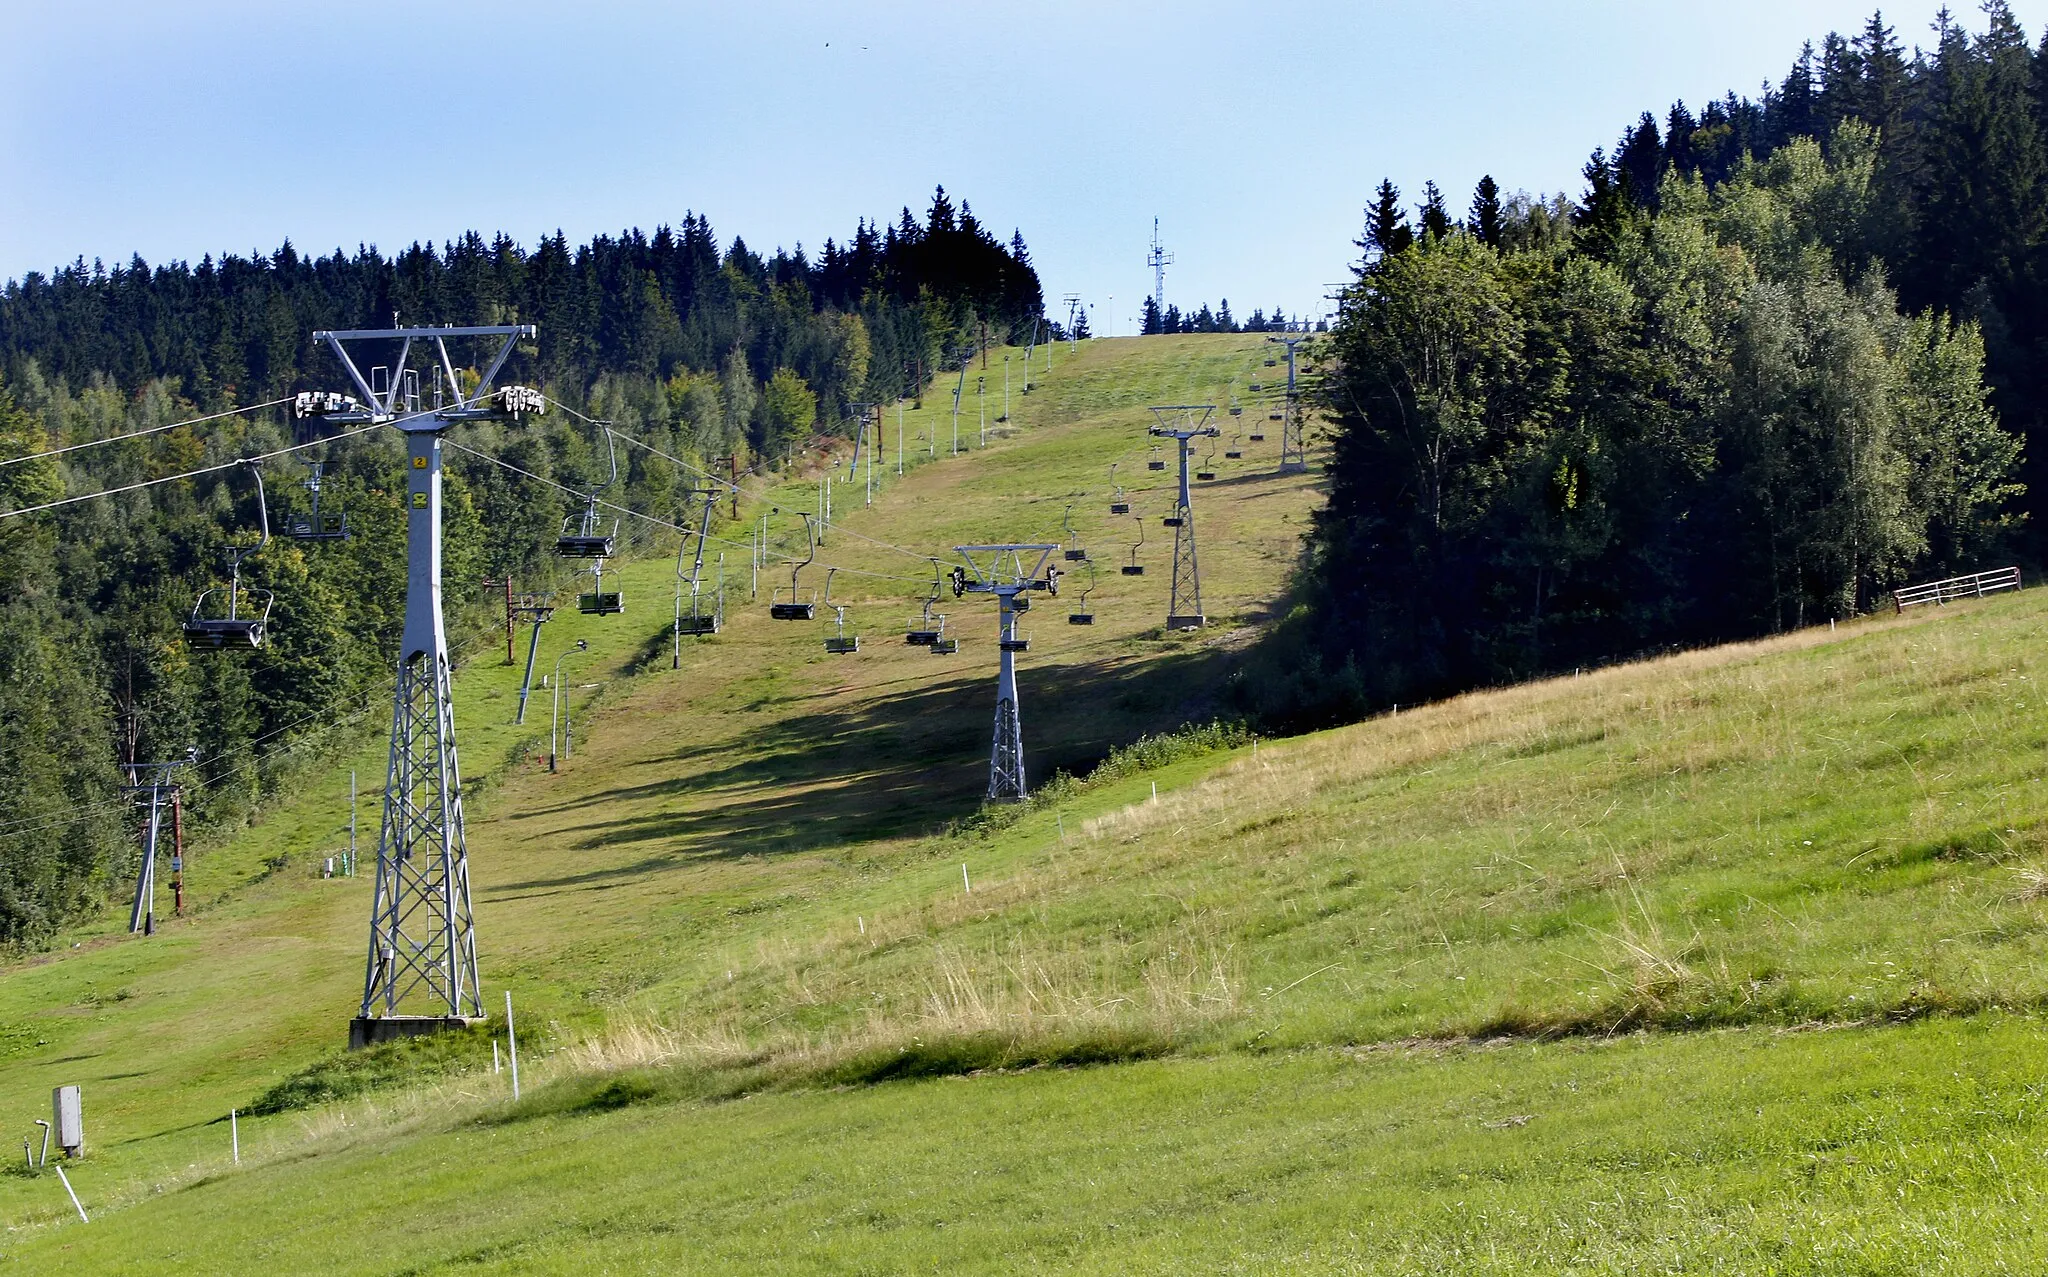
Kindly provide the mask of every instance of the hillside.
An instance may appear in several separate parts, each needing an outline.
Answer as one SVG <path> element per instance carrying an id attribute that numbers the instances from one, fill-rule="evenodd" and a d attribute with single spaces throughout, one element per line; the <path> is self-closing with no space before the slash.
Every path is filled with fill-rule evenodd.
<path id="1" fill-rule="evenodd" d="M 0 980 L 0 1096 L 25 1126 L 58 1080 L 84 1083 L 94 1149 L 72 1176 L 95 1218 L 81 1226 L 51 1177 L 0 1177 L 19 1256 L 108 1269 L 162 1263 L 296 1271 L 1081 1268 L 1098 1271 L 1987 1271 L 2041 1246 L 2037 1019 L 2044 969 L 2039 592 L 1788 635 L 1456 699 L 1312 736 L 1247 745 L 1190 735 L 1135 751 L 1005 817 L 977 819 L 993 679 L 992 608 L 945 600 L 964 650 L 943 660 L 899 643 L 913 587 L 866 578 L 847 595 L 862 654 L 827 658 L 820 626 L 779 625 L 733 598 L 726 633 L 627 678 L 660 636 L 674 564 L 629 568 L 627 617 L 551 629 L 548 650 L 588 636 L 599 694 L 560 773 L 549 775 L 507 725 L 514 671 L 478 658 L 458 681 L 465 762 L 485 784 L 470 830 L 488 1000 L 510 987 L 534 1036 L 519 1104 L 477 1040 L 467 1070 L 242 1124 L 243 1166 L 229 1166 L 223 1117 L 298 1069 L 325 1079 L 356 996 L 367 881 L 309 877 L 345 813 L 346 769 L 192 867 L 202 910 L 146 944 L 99 931 Z M 1057 534 L 1065 505 L 1098 556 L 1112 553 L 1102 476 L 1135 444 L 1149 403 L 1219 395 L 1262 374 L 1253 340 L 1215 335 L 1066 346 L 988 451 L 914 467 L 865 510 L 839 485 L 844 527 L 820 557 L 872 573 L 917 575 L 899 547 Z M 1163 579 L 1101 576 L 1092 629 L 1062 623 L 1069 595 L 1032 613 L 1022 708 L 1035 778 L 1206 711 L 1289 565 L 1314 482 L 1272 477 L 1269 450 L 1198 496 L 1211 632 L 1162 637 Z M 353 765 L 373 775 L 383 746 L 367 736 Z M 933 395 L 905 432 L 948 420 Z M 804 480 L 765 499 L 798 509 Z"/>

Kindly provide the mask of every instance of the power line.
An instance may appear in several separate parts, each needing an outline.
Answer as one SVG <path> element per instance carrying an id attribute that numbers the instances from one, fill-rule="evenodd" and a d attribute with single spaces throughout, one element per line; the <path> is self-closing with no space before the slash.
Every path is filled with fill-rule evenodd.
<path id="1" fill-rule="evenodd" d="M 7 466 L 160 433 L 184 426 L 196 425 L 223 418 L 255 412 L 292 401 L 293 396 L 287 396 L 264 403 L 231 409 L 190 420 L 170 423 L 128 433 L 66 446 L 42 452 L 0 460 L 0 467 Z"/>

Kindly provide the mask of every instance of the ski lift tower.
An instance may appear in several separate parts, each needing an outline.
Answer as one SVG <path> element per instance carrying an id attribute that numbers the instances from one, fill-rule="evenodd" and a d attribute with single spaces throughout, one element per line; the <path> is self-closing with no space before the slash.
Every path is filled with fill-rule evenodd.
<path id="1" fill-rule="evenodd" d="M 349 1035 L 350 1048 L 466 1026 L 482 1019 L 451 693 L 451 669 L 441 604 L 443 435 L 458 423 L 545 411 L 541 394 L 525 386 L 492 387 L 518 342 L 538 333 L 531 325 L 418 327 L 315 332 L 339 360 L 360 399 L 323 414 L 333 423 L 389 424 L 407 438 L 408 575 L 363 998 Z M 449 340 L 491 339 L 496 352 L 469 388 L 448 350 Z M 407 361 L 420 352 L 433 370 L 431 400 L 423 405 L 418 373 Z M 394 362 L 362 369 L 356 356 L 366 348 L 382 355 L 396 346 Z"/>
<path id="2" fill-rule="evenodd" d="M 999 602 L 1000 665 L 987 801 L 1020 801 L 1028 796 L 1014 660 L 1016 652 L 1028 650 L 1028 640 L 1016 635 L 1016 617 L 1030 607 L 1029 595 L 1035 591 L 1057 595 L 1058 569 L 1048 567 L 1050 557 L 1062 547 L 1055 544 L 1003 544 L 955 546 L 966 566 L 953 568 L 952 580 L 955 598 L 968 593 L 993 594 Z"/>
<path id="3" fill-rule="evenodd" d="M 1305 332 L 1281 337 L 1268 337 L 1267 341 L 1283 345 L 1287 353 L 1288 382 L 1285 398 L 1279 468 L 1281 473 L 1299 473 L 1307 470 L 1303 430 L 1296 379 L 1296 351 L 1298 346 L 1309 339 L 1309 334 Z"/>
<path id="4" fill-rule="evenodd" d="M 1192 439 L 1217 436 L 1221 431 L 1211 423 L 1215 405 L 1171 405 L 1151 408 L 1159 422 L 1148 430 L 1152 436 L 1177 440 L 1179 457 L 1178 498 L 1174 515 L 1165 520 L 1176 532 L 1172 584 L 1166 626 L 1168 630 L 1198 629 L 1207 623 L 1203 613 L 1189 479 Z"/>

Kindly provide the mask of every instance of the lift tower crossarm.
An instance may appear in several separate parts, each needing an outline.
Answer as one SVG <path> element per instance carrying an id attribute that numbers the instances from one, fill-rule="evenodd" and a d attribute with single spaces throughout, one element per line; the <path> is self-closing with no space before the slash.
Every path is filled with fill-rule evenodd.
<path id="1" fill-rule="evenodd" d="M 500 325 L 494 326 L 398 327 L 385 329 L 315 331 L 313 340 L 327 343 L 366 402 L 375 406 L 367 414 L 368 420 L 387 420 L 398 415 L 398 400 L 403 388 L 403 374 L 414 340 L 432 341 L 440 368 L 456 401 L 452 410 L 438 407 L 429 417 L 446 419 L 443 425 L 427 428 L 446 429 L 446 423 L 494 415 L 483 404 L 495 379 L 520 339 L 538 336 L 535 325 Z M 447 338 L 492 337 L 504 338 L 473 393 L 465 396 L 445 344 Z M 345 343 L 366 340 L 398 340 L 402 343 L 391 381 L 383 395 L 377 393 L 347 350 Z M 349 420 L 347 414 L 329 414 L 333 421 Z"/>
<path id="2" fill-rule="evenodd" d="M 966 567 L 954 569 L 953 584 L 956 597 L 969 593 L 992 594 L 999 600 L 1000 665 L 987 801 L 1019 801 L 1028 796 L 1021 735 L 1021 719 L 1015 673 L 1015 653 L 1025 646 L 1016 633 L 1016 615 L 1028 608 L 1030 592 L 1057 594 L 1058 571 L 1047 564 L 1061 546 L 1041 542 L 955 546 Z"/>

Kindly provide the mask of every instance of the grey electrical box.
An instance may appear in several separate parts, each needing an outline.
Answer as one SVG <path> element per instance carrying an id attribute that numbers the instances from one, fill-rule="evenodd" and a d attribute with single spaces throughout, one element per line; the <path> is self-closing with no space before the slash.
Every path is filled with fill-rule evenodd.
<path id="1" fill-rule="evenodd" d="M 80 1088 L 74 1085 L 56 1087 L 53 1091 L 53 1122 L 57 1140 L 67 1157 L 77 1157 L 82 1154 L 83 1144 L 82 1105 Z"/>

